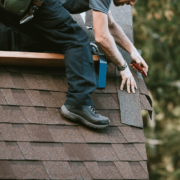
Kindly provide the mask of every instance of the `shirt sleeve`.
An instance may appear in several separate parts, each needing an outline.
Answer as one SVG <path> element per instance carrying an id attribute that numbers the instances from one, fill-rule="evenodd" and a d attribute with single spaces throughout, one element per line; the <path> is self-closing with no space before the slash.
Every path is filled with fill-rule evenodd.
<path id="1" fill-rule="evenodd" d="M 111 0 L 89 0 L 89 7 L 92 9 L 102 12 L 106 14 L 108 14 L 110 8 L 111 2 Z"/>

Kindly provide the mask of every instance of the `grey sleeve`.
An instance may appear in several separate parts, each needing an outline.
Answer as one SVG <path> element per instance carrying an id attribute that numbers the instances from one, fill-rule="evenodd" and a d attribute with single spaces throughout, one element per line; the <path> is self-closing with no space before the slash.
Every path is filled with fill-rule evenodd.
<path id="1" fill-rule="evenodd" d="M 89 0 L 89 7 L 92 9 L 102 12 L 106 14 L 108 14 L 108 12 L 110 8 L 111 2 L 113 0 Z"/>

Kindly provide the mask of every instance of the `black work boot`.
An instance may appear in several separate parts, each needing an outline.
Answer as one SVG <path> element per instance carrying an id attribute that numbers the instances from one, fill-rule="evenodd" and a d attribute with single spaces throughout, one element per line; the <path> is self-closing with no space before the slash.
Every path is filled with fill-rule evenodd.
<path id="1" fill-rule="evenodd" d="M 91 106 L 84 106 L 80 107 L 67 105 L 63 105 L 60 110 L 63 115 L 69 119 L 75 121 L 79 121 L 88 126 L 94 128 L 101 129 L 106 127 L 109 126 L 110 122 L 110 120 L 108 118 L 101 115 L 96 111 L 96 109 Z"/>

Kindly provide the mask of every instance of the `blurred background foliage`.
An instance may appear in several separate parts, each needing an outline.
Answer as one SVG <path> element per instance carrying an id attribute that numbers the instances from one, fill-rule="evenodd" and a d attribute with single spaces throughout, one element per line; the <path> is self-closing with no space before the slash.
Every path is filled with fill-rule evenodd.
<path id="1" fill-rule="evenodd" d="M 154 110 L 153 121 L 150 121 L 147 113 L 143 112 L 148 159 L 148 165 L 150 176 L 150 180 L 180 180 L 180 0 L 138 0 L 137 3 L 133 9 L 135 45 L 137 48 L 142 50 L 142 55 L 148 64 L 149 66 L 149 75 L 145 80 L 148 88 L 153 99 L 153 106 Z"/>

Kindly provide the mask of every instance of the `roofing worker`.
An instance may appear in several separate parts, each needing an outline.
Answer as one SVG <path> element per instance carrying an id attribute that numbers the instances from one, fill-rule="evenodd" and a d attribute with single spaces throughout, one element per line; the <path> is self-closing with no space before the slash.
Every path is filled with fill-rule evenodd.
<path id="1" fill-rule="evenodd" d="M 52 48 L 60 53 L 65 53 L 65 61 L 67 81 L 69 85 L 66 102 L 61 108 L 61 113 L 68 118 L 72 120 L 79 121 L 93 128 L 102 128 L 106 127 L 110 124 L 110 120 L 106 117 L 102 116 L 96 111 L 90 94 L 96 89 L 96 80 L 94 67 L 94 63 L 92 57 L 89 39 L 88 35 L 85 32 L 71 17 L 70 13 L 83 12 L 93 8 L 93 22 L 95 34 L 95 39 L 102 49 L 107 57 L 114 62 L 117 66 L 122 79 L 122 83 L 120 89 L 122 90 L 126 82 L 127 84 L 127 90 L 128 94 L 132 91 L 134 94 L 137 86 L 133 76 L 121 54 L 117 48 L 116 43 L 129 53 L 130 53 L 133 60 L 138 64 L 143 66 L 146 74 L 148 70 L 148 66 L 139 54 L 136 49 L 124 33 L 122 29 L 115 22 L 109 10 L 110 6 L 112 0 L 63 0 L 63 4 L 57 0 L 43 0 L 43 3 L 38 0 L 33 0 L 33 4 L 40 6 L 36 9 L 31 9 L 31 12 L 21 22 L 28 20 L 31 20 L 29 22 L 22 24 L 19 23 L 23 16 L 18 17 L 11 14 L 14 9 L 6 9 L 0 8 L 0 21 L 2 26 L 1 28 L 10 32 L 10 27 L 15 29 L 18 32 L 23 32 L 18 35 L 18 38 L 22 38 L 21 42 L 25 42 L 25 35 L 22 33 L 28 33 L 43 42 L 41 46 L 50 50 Z M 136 0 L 114 0 L 114 3 L 117 7 L 129 3 L 132 7 L 136 2 Z M 20 51 L 25 51 L 27 45 L 15 45 L 18 43 L 14 41 L 14 45 L 11 49 L 12 51 L 15 46 L 15 50 Z M 13 2 L 9 0 L 1 0 L 1 6 L 8 5 L 7 1 Z M 6 47 L 6 40 L 4 40 L 3 47 Z M 34 12 L 34 19 L 30 14 Z M 15 2 L 21 0 L 13 0 Z M 11 12 L 7 14 L 7 10 Z M 1 51 L 3 49 L 0 44 Z M 0 41 L 2 42 L 2 35 Z"/>

